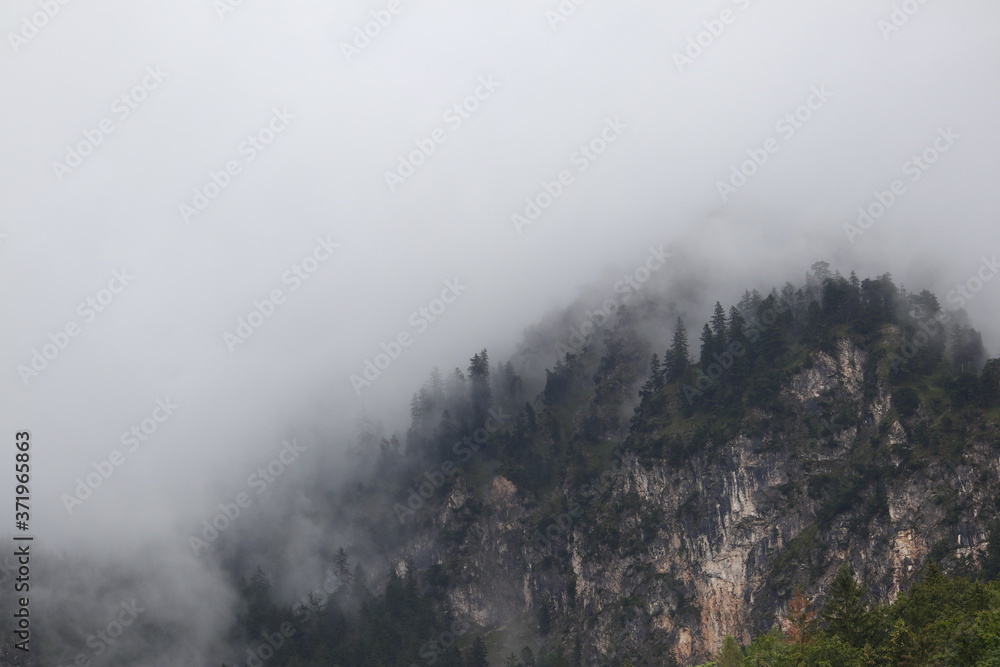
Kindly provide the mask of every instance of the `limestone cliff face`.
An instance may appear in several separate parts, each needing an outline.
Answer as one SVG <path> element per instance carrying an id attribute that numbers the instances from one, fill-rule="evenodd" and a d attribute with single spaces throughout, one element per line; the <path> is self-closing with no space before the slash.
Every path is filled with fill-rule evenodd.
<path id="1" fill-rule="evenodd" d="M 738 435 L 679 456 L 652 456 L 641 438 L 656 439 L 656 432 L 634 437 L 604 473 L 578 486 L 563 485 L 548 498 L 526 500 L 511 481 L 497 475 L 477 494 L 462 479 L 438 509 L 431 526 L 400 555 L 425 564 L 460 563 L 450 582 L 450 598 L 458 614 L 490 629 L 523 622 L 536 630 L 536 616 L 525 613 L 546 604 L 570 651 L 572 637 L 580 637 L 586 664 L 615 664 L 627 655 L 637 664 L 659 664 L 671 653 L 683 666 L 709 658 L 729 633 L 744 641 L 780 621 L 795 586 L 803 586 L 808 596 L 828 584 L 840 564 L 847 561 L 877 598 L 893 599 L 932 554 L 954 569 L 975 563 L 987 545 L 986 524 L 994 518 L 1000 496 L 1000 448 L 996 432 L 956 427 L 956 442 L 938 445 L 962 447 L 950 466 L 914 454 L 916 435 L 897 418 L 883 370 L 845 339 L 828 352 L 814 352 L 804 368 L 785 382 L 780 395 L 782 414 L 757 414 L 740 421 Z M 929 413 L 916 415 L 925 421 L 948 417 Z"/>

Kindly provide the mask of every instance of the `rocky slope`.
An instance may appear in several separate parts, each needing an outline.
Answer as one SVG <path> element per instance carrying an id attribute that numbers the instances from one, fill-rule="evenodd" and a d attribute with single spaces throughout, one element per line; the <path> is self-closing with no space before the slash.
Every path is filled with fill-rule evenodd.
<path id="1" fill-rule="evenodd" d="M 892 600 L 932 556 L 954 569 L 973 568 L 984 551 L 1000 497 L 1000 435 L 994 423 L 954 424 L 927 401 L 904 420 L 894 406 L 885 362 L 845 336 L 826 351 L 814 351 L 786 377 L 772 410 L 755 410 L 705 437 L 718 419 L 712 415 L 684 416 L 680 391 L 664 392 L 665 409 L 639 426 L 582 481 L 565 479 L 544 496 L 523 492 L 502 474 L 487 475 L 485 482 L 461 474 L 440 504 L 432 506 L 397 557 L 446 568 L 450 578 L 448 596 L 458 615 L 486 628 L 501 628 L 514 635 L 535 631 L 541 613 L 550 641 L 561 643 L 586 664 L 615 664 L 627 657 L 639 662 L 693 664 L 710 656 L 729 633 L 742 641 L 780 621 L 795 586 L 813 593 L 828 584 L 840 564 L 848 561 L 876 598 Z M 580 409 L 573 422 L 580 424 L 594 411 L 592 404 Z M 898 337 L 900 331 L 887 328 L 882 339 Z M 928 425 L 943 435 L 927 439 Z M 601 435 L 613 442 L 613 427 Z"/>

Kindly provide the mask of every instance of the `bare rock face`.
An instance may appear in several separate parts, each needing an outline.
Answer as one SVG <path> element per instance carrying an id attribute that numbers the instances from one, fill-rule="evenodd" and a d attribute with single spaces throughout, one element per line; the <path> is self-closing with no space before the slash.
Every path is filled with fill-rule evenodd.
<path id="1" fill-rule="evenodd" d="M 741 424 L 739 434 L 722 443 L 708 444 L 673 464 L 661 458 L 626 451 L 605 476 L 601 494 L 564 485 L 549 502 L 527 503 L 510 479 L 494 476 L 481 502 L 464 482 L 455 487 L 427 535 L 404 556 L 435 563 L 458 557 L 463 568 L 451 586 L 450 599 L 457 613 L 484 627 L 502 627 L 519 620 L 537 630 L 534 616 L 524 621 L 527 609 L 549 605 L 556 625 L 584 639 L 586 663 L 606 664 L 628 656 L 655 663 L 669 652 L 683 665 L 709 659 L 729 633 L 742 641 L 781 622 L 794 588 L 801 585 L 809 598 L 828 585 L 840 564 L 848 562 L 877 600 L 892 600 L 932 555 L 974 564 L 983 554 L 1000 487 L 1000 465 L 995 436 L 965 441 L 961 466 L 925 465 L 908 454 L 914 435 L 894 417 L 890 393 L 863 350 L 842 339 L 831 353 L 813 353 L 808 367 L 786 381 L 780 396 L 785 413 Z M 461 536 L 460 546 L 441 550 L 440 532 Z M 486 506 L 468 518 L 470 505 L 479 502 Z"/>
<path id="2" fill-rule="evenodd" d="M 509 509 L 514 506 L 516 499 L 516 494 L 517 490 L 514 484 L 502 476 L 497 476 L 492 479 L 490 499 L 494 505 L 501 510 Z"/>

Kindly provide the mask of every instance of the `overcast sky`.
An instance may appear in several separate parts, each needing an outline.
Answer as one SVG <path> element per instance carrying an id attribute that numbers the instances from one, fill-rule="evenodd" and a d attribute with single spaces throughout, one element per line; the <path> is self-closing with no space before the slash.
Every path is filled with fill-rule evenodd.
<path id="1" fill-rule="evenodd" d="M 175 539 L 293 437 L 312 443 L 323 433 L 349 433 L 362 406 L 392 421 L 432 366 L 462 366 L 484 346 L 497 362 L 512 352 L 524 329 L 604 274 L 638 267 L 652 245 L 673 247 L 721 285 L 760 287 L 801 276 L 818 258 L 865 276 L 889 271 L 909 288 L 934 288 L 943 299 L 1000 250 L 997 228 L 1000 7 L 988 0 L 941 2 L 747 0 L 691 2 L 541 0 L 329 3 L 316 0 L 213 0 L 59 2 L 8 1 L 0 9 L 0 91 L 0 215 L 1 405 L 4 438 L 29 429 L 33 439 L 33 528 L 47 543 L 65 546 Z M 1000 279 L 987 282 L 965 305 L 995 357 Z M 71 515 L 61 497 L 117 449 L 125 462 Z M 411 342 L 359 396 L 350 379 L 402 333 Z M 245 340 L 236 327 L 277 290 L 281 300 Z M 123 444 L 121 434 L 155 416 L 166 417 L 135 451 Z M 888 209 L 859 234 L 845 228 L 881 198 Z M 12 496 L 11 475 L 4 473 L 0 491 Z M 153 412 L 167 398 L 179 408 Z"/>

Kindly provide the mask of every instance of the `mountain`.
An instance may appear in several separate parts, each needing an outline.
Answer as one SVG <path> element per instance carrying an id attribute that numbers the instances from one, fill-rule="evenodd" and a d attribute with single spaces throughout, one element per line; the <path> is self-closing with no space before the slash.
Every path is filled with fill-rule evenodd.
<path id="1" fill-rule="evenodd" d="M 434 373 L 411 402 L 412 424 L 403 438 L 382 439 L 369 481 L 335 499 L 332 521 L 346 521 L 359 540 L 345 553 L 381 551 L 394 566 L 380 604 L 427 608 L 420 630 L 400 630 L 393 640 L 414 652 L 356 659 L 351 664 L 460 664 L 454 647 L 484 636 L 491 656 L 519 655 L 525 646 L 551 664 L 690 664 L 713 657 L 729 634 L 744 646 L 776 624 L 786 626 L 789 605 L 798 590 L 819 609 L 841 566 L 856 574 L 870 602 L 893 602 L 934 564 L 954 576 L 979 577 L 991 557 L 1000 489 L 1000 360 L 987 360 L 980 337 L 959 312 L 945 312 L 931 292 L 909 293 L 885 275 L 872 279 L 844 278 L 818 262 L 803 285 L 763 294 L 750 290 L 728 310 L 719 305 L 701 331 L 698 359 L 689 358 L 686 329 L 664 302 L 651 294 L 620 307 L 550 368 L 536 393 L 515 365 L 529 369 L 540 350 L 526 343 L 512 362 L 491 365 L 486 349 L 475 354 L 465 372 Z M 669 347 L 655 349 L 654 338 L 671 340 Z M 405 605 L 396 589 L 411 591 Z"/>
<path id="2" fill-rule="evenodd" d="M 408 430 L 387 436 L 364 420 L 355 453 L 362 471 L 357 482 L 333 488 L 320 481 L 309 490 L 311 519 L 324 528 L 320 553 L 328 576 L 310 593 L 288 601 L 286 572 L 276 567 L 292 517 L 248 543 L 229 533 L 220 537 L 221 566 L 239 590 L 239 615 L 228 641 L 248 665 L 693 665 L 718 657 L 718 664 L 988 664 L 999 655 L 1000 603 L 1000 585 L 986 584 L 1000 569 L 1000 359 L 988 359 L 979 334 L 961 311 L 945 311 L 931 292 L 910 293 L 886 275 L 868 279 L 841 276 L 819 261 L 801 286 L 788 285 L 765 294 L 751 289 L 728 308 L 717 302 L 707 322 L 683 321 L 689 299 L 669 290 L 649 289 L 599 307 L 582 302 L 530 329 L 513 358 L 495 364 L 485 349 L 473 354 L 466 369 L 432 373 L 412 399 Z M 815 636 L 809 648 L 834 662 L 781 662 Z M 938 606 L 952 615 L 928 616 Z"/>

